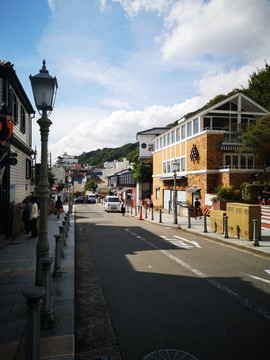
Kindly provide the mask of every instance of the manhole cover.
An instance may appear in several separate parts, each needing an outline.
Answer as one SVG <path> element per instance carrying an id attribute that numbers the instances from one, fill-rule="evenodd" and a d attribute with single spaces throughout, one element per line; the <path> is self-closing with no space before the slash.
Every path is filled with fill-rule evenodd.
<path id="1" fill-rule="evenodd" d="M 162 350 L 157 350 L 149 354 L 145 357 L 144 356 L 143 360 L 198 360 L 196 357 L 186 352 L 180 350 L 172 349 L 160 349 Z"/>

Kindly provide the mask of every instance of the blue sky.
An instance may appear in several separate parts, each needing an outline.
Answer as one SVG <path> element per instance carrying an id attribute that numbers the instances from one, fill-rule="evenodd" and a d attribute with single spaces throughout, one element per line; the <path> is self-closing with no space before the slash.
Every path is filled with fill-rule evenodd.
<path id="1" fill-rule="evenodd" d="M 49 147 L 53 160 L 64 152 L 76 155 L 99 148 L 120 146 L 129 142 L 135 142 L 138 131 L 157 126 L 164 126 L 199 108 L 218 94 L 227 93 L 237 87 L 246 86 L 250 75 L 258 68 L 262 68 L 265 61 L 270 63 L 270 0 L 70 0 L 1 0 L 1 22 L 0 59 L 11 62 L 30 100 L 35 108 L 28 76 L 38 74 L 44 58 L 50 74 L 57 77 L 59 87 L 54 110 L 50 118 L 54 124 L 50 127 Z M 38 115 L 33 121 L 33 146 L 40 148 L 39 128 L 36 122 Z"/>

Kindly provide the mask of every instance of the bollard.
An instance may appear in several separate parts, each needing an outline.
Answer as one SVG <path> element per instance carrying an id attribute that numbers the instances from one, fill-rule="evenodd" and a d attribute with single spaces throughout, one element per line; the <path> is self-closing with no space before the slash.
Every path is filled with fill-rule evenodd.
<path id="1" fill-rule="evenodd" d="M 74 200 L 70 199 L 69 204 L 69 214 L 72 214 L 73 208 L 72 210 L 73 206 L 73 201 Z"/>
<path id="2" fill-rule="evenodd" d="M 66 214 L 68 225 L 70 228 L 70 215 L 71 214 L 67 213 Z"/>
<path id="3" fill-rule="evenodd" d="M 41 308 L 41 320 L 42 326 L 44 329 L 48 329 L 52 326 L 53 316 L 52 306 L 51 293 L 51 268 L 52 258 L 50 257 L 45 257 L 40 259 L 42 265 L 43 271 L 42 285 L 45 289 L 45 295 L 43 296 Z"/>
<path id="4" fill-rule="evenodd" d="M 258 236 L 259 238 L 258 230 L 258 226 L 259 220 L 257 219 L 253 219 L 253 245 L 255 246 L 259 246 L 259 245 Z"/>
<path id="5" fill-rule="evenodd" d="M 151 215 L 152 213 L 151 220 L 154 220 L 154 210 L 152 206 L 151 211 Z"/>
<path id="6" fill-rule="evenodd" d="M 162 211 L 160 208 L 159 213 L 159 223 L 162 223 Z"/>
<path id="7" fill-rule="evenodd" d="M 55 239 L 55 253 L 54 270 L 52 276 L 55 277 L 60 277 L 62 276 L 61 265 L 60 246 L 61 235 L 60 237 L 60 235 L 54 235 Z"/>
<path id="8" fill-rule="evenodd" d="M 66 222 L 66 226 L 65 224 L 66 228 L 66 235 L 68 238 L 68 234 L 69 228 L 67 216 L 65 216 L 64 219 Z"/>
<path id="9" fill-rule="evenodd" d="M 65 256 L 64 251 L 64 226 L 60 226 L 58 227 L 59 229 L 59 234 L 61 237 L 60 241 L 61 257 L 63 258 Z"/>
<path id="10" fill-rule="evenodd" d="M 147 207 L 145 207 L 145 219 L 147 219 Z"/>
<path id="11" fill-rule="evenodd" d="M 206 216 L 208 215 L 204 214 L 204 233 L 205 233 L 209 232 L 207 230 L 207 217 Z"/>
<path id="12" fill-rule="evenodd" d="M 62 222 L 64 229 L 64 234 L 63 238 L 64 242 L 64 246 L 66 246 L 67 245 L 66 240 L 67 235 L 66 226 L 66 222 L 64 219 Z"/>
<path id="13" fill-rule="evenodd" d="M 26 336 L 25 356 L 25 360 L 40 360 L 40 309 L 42 301 L 42 297 L 43 297 L 45 293 L 45 289 L 42 287 L 30 287 L 22 294 L 27 300 L 28 311 L 27 315 Z"/>
<path id="14" fill-rule="evenodd" d="M 135 216 L 137 216 L 137 206 L 135 206 Z"/>
<path id="15" fill-rule="evenodd" d="M 131 205 L 131 211 L 130 212 L 132 216 L 132 203 Z"/>
<path id="16" fill-rule="evenodd" d="M 188 228 L 191 228 L 191 209 L 188 209 Z"/>
<path id="17" fill-rule="evenodd" d="M 229 238 L 228 233 L 228 216 L 224 216 L 224 238 Z"/>

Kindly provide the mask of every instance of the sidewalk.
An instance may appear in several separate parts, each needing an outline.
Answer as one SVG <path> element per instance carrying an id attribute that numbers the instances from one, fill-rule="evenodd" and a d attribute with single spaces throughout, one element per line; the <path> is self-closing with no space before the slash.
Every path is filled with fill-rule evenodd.
<path id="1" fill-rule="evenodd" d="M 26 299 L 23 295 L 24 290 L 34 285 L 35 279 L 36 244 L 38 240 L 29 238 L 29 234 L 19 234 L 10 243 L 0 250 L 0 358 L 4 360 L 25 360 L 25 334 L 27 314 L 27 310 Z M 67 245 L 64 249 L 65 256 L 62 260 L 62 277 L 58 278 L 52 278 L 52 299 L 53 307 L 54 325 L 52 329 L 41 332 L 41 359 L 53 359 L 70 360 L 74 359 L 74 224 L 74 215 L 70 213 L 70 225 L 67 239 L 66 237 Z M 50 255 L 53 259 L 52 270 L 53 271 L 55 244 L 54 234 L 59 234 L 59 228 L 62 224 L 64 212 L 59 219 L 51 213 L 48 217 L 48 238 L 50 246 Z M 65 213 L 68 209 L 68 205 L 64 205 Z"/>
<path id="2" fill-rule="evenodd" d="M 199 234 L 211 240 L 235 247 L 236 247 L 255 254 L 267 257 L 270 257 L 270 229 L 262 229 L 261 234 L 261 238 L 259 241 L 259 246 L 254 246 L 252 241 L 247 241 L 249 240 L 235 238 L 229 235 L 229 238 L 225 239 L 221 233 L 214 232 L 213 230 L 210 230 L 210 217 L 207 217 L 207 233 L 204 232 L 204 218 L 195 220 L 192 216 L 191 221 L 191 228 L 188 228 L 188 217 L 177 216 L 177 223 L 179 224 L 174 224 L 174 214 L 162 213 L 162 221 L 160 224 L 160 215 L 159 211 L 154 211 L 153 214 L 154 220 L 152 220 L 152 213 L 147 210 L 147 218 L 145 218 L 145 211 L 143 208 L 142 215 L 143 221 L 146 221 L 150 223 L 154 223 L 161 226 L 180 228 L 185 231 L 191 233 L 195 234 Z M 132 214 L 127 212 L 126 215 L 131 216 L 135 216 L 135 212 L 133 207 Z M 137 218 L 139 219 L 139 214 L 137 214 Z"/>

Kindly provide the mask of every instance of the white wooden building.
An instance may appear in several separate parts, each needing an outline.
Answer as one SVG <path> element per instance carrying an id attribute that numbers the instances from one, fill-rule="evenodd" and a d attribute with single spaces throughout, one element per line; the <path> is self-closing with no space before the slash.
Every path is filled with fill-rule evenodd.
<path id="1" fill-rule="evenodd" d="M 13 131 L 12 135 L 5 144 L 0 144 L 0 158 L 7 155 L 7 162 L 4 169 L 0 188 L 1 189 L 0 202 L 0 234 L 8 236 L 12 235 L 14 228 L 14 217 L 16 214 L 16 208 L 12 208 L 14 204 L 21 203 L 25 197 L 31 195 L 31 155 L 33 154 L 32 145 L 32 119 L 35 112 L 23 88 L 11 63 L 0 60 L 0 108 L 7 105 L 8 111 L 11 115 L 11 119 L 13 126 Z M 12 156 L 15 160 L 16 164 L 12 166 Z"/>

